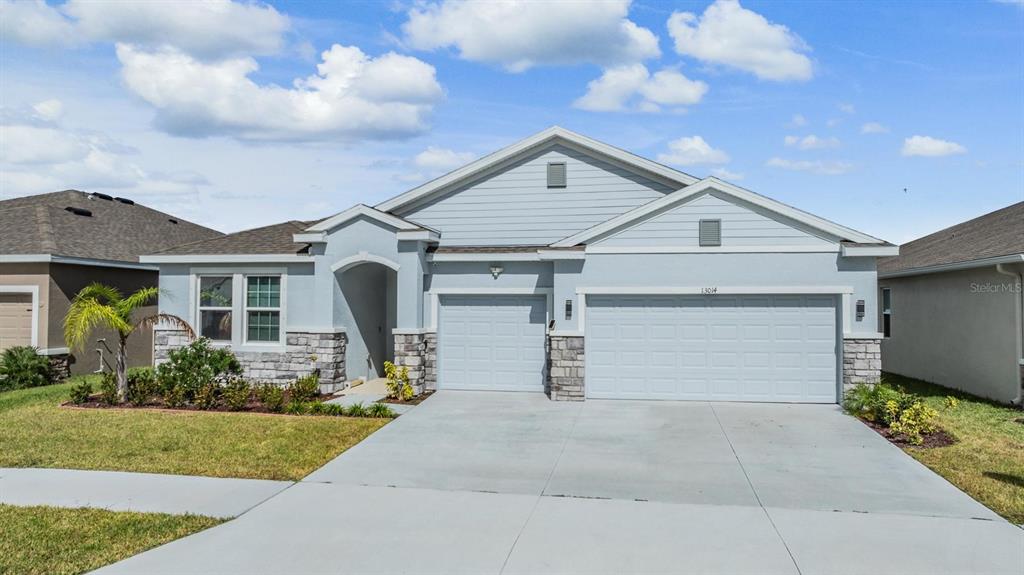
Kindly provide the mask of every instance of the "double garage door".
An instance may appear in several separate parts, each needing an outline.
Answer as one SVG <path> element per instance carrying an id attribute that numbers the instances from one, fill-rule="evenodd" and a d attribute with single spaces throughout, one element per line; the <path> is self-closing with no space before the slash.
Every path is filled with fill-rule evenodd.
<path id="1" fill-rule="evenodd" d="M 835 403 L 837 396 L 836 302 L 833 296 L 729 295 L 701 296 L 650 296 L 592 295 L 587 297 L 585 345 L 587 397 L 596 398 Z M 441 296 L 438 339 L 439 386 L 444 389 L 520 391 L 544 391 L 546 360 L 545 356 L 546 300 L 541 296 Z"/>

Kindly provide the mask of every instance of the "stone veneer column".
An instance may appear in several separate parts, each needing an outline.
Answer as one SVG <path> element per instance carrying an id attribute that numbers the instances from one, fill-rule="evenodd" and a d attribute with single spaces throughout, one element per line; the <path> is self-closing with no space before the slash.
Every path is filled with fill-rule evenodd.
<path id="1" fill-rule="evenodd" d="M 67 354 L 48 355 L 47 357 L 51 372 L 51 380 L 55 382 L 61 382 L 70 377 L 71 356 Z"/>
<path id="2" fill-rule="evenodd" d="M 394 334 L 394 362 L 396 366 L 405 366 L 409 368 L 408 376 L 410 385 L 414 388 L 415 393 L 419 394 L 426 390 L 436 390 L 436 332 L 423 332 L 416 330 L 397 330 Z"/>
<path id="3" fill-rule="evenodd" d="M 547 386 L 550 399 L 556 401 L 583 401 L 585 397 L 584 337 L 579 336 L 549 335 L 547 340 L 548 356 L 548 379 Z"/>
<path id="4" fill-rule="evenodd" d="M 342 388 L 346 382 L 345 357 L 348 336 L 343 332 L 286 332 L 285 351 L 251 352 L 234 352 L 243 368 L 243 376 L 256 382 L 265 382 L 285 385 L 298 378 L 311 374 L 316 369 L 320 369 L 320 386 L 322 392 L 331 392 Z M 188 332 L 181 330 L 157 330 L 154 340 L 154 362 L 157 366 L 168 359 L 171 351 L 189 344 Z"/>
<path id="5" fill-rule="evenodd" d="M 881 340 L 874 338 L 843 339 L 843 387 L 844 393 L 857 384 L 874 384 L 879 383 L 881 376 Z"/>

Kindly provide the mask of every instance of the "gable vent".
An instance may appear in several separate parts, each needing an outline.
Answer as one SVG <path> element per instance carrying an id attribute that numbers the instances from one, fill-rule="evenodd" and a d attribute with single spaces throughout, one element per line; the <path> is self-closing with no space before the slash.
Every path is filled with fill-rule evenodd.
<path id="1" fill-rule="evenodd" d="M 565 162 L 549 162 L 547 165 L 547 188 L 564 188 L 567 184 L 567 171 Z"/>
<path id="2" fill-rule="evenodd" d="M 88 217 L 92 217 L 92 213 L 90 210 L 69 206 L 64 209 L 65 210 L 76 215 Z"/>
<path id="3" fill-rule="evenodd" d="M 708 247 L 721 246 L 721 220 L 717 219 L 701 219 L 699 222 L 699 245 Z"/>

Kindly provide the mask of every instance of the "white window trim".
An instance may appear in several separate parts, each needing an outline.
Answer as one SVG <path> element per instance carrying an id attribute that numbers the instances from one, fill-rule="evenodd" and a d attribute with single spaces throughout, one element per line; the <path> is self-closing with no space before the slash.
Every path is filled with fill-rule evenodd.
<path id="1" fill-rule="evenodd" d="M 524 288 L 440 288 L 432 289 L 427 292 L 430 299 L 430 324 L 426 332 L 437 332 L 439 320 L 440 296 L 445 295 L 544 295 L 546 300 L 546 324 L 554 317 L 553 304 L 554 288 L 533 288 L 528 287 Z"/>
<path id="2" fill-rule="evenodd" d="M 284 346 L 286 341 L 285 326 L 283 322 L 284 318 L 285 296 L 285 274 L 263 274 L 249 273 L 244 275 L 243 299 L 242 304 L 243 321 L 242 332 L 242 340 L 244 345 L 252 347 L 263 346 Z M 248 279 L 252 277 L 277 277 L 280 279 L 279 288 L 279 303 L 278 307 L 250 307 L 248 304 Z M 276 311 L 279 315 L 279 337 L 276 342 L 270 341 L 251 341 L 248 337 L 248 311 Z"/>
<path id="3" fill-rule="evenodd" d="M 232 328 L 232 335 L 230 340 L 210 340 L 213 345 L 231 345 L 234 339 L 236 312 L 234 308 L 234 304 L 237 300 L 237 294 L 236 285 L 237 279 L 234 274 L 228 273 L 201 273 L 195 275 L 193 279 L 194 291 L 194 298 L 192 298 L 192 304 L 194 307 L 194 319 L 193 323 L 196 327 L 197 335 L 202 335 L 200 331 L 202 325 L 201 312 L 205 310 L 210 311 L 229 311 L 232 316 L 231 322 Z M 231 306 L 200 306 L 201 290 L 201 280 L 206 277 L 214 277 L 218 278 L 229 277 L 232 279 L 232 293 L 231 291 L 232 302 Z"/>
<path id="4" fill-rule="evenodd" d="M 31 304 L 32 310 L 30 342 L 31 346 L 38 348 L 39 344 L 38 338 L 39 330 L 40 302 L 39 286 L 35 285 L 0 285 L 0 293 L 27 293 L 31 295 Z"/>
<path id="5" fill-rule="evenodd" d="M 199 293 L 199 278 L 203 276 L 232 276 L 232 296 L 233 300 L 232 311 L 232 341 L 210 341 L 214 347 L 229 347 L 236 351 L 276 352 L 285 350 L 287 334 L 287 268 L 255 268 L 249 269 L 227 268 L 212 268 L 191 268 L 190 273 L 189 302 L 189 318 L 198 335 L 200 327 L 198 299 Z M 246 279 L 250 276 L 281 276 L 280 338 L 278 342 L 247 342 L 246 287 Z M 241 313 L 241 320 L 237 318 Z"/>

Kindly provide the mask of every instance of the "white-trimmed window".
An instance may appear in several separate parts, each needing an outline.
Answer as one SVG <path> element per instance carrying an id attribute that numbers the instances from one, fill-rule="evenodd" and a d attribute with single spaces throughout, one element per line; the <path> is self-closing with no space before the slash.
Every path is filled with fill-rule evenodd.
<path id="1" fill-rule="evenodd" d="M 246 275 L 245 322 L 245 343 L 279 343 L 281 339 L 281 277 L 277 275 Z"/>
<path id="2" fill-rule="evenodd" d="M 233 294 L 233 275 L 203 275 L 199 277 L 198 314 L 200 335 L 213 341 L 222 342 L 231 342 L 232 338 Z"/>

